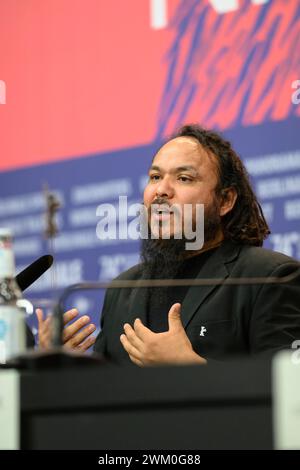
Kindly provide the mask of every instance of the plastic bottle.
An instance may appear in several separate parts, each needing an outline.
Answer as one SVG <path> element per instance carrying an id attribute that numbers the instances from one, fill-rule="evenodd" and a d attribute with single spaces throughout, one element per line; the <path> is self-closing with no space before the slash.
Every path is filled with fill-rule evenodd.
<path id="1" fill-rule="evenodd" d="M 25 352 L 26 346 L 25 313 L 23 308 L 18 307 L 18 302 L 22 297 L 21 291 L 15 279 L 15 261 L 14 256 L 11 230 L 6 228 L 0 228 L 0 364 L 5 364 L 11 359 Z"/>

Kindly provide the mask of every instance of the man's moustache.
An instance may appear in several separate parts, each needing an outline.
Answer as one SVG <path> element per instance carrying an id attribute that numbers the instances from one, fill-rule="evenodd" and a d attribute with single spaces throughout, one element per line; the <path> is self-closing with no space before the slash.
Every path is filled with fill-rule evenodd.
<path id="1" fill-rule="evenodd" d="M 180 205 L 174 204 L 170 204 L 167 200 L 163 199 L 156 199 L 156 200 L 152 202 L 148 208 L 148 211 L 149 215 L 152 213 L 162 212 L 173 213 L 179 215 L 181 214 L 182 210 Z"/>

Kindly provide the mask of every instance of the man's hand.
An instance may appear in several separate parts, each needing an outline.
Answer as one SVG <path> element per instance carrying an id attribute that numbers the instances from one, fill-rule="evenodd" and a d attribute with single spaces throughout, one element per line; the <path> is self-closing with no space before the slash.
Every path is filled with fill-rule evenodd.
<path id="1" fill-rule="evenodd" d="M 75 350 L 84 352 L 95 343 L 96 337 L 90 335 L 96 330 L 96 326 L 90 322 L 90 318 L 86 315 L 79 318 L 71 324 L 68 324 L 77 317 L 78 313 L 77 309 L 72 309 L 64 313 L 63 320 L 64 324 L 63 337 L 63 341 L 64 347 Z M 36 314 L 38 321 L 38 332 L 39 346 L 43 349 L 48 349 L 51 345 L 51 316 L 44 319 L 43 309 L 36 309 Z"/>
<path id="2" fill-rule="evenodd" d="M 166 364 L 189 364 L 193 363 L 206 364 L 206 360 L 194 352 L 190 341 L 186 334 L 182 324 L 180 315 L 181 305 L 176 302 L 171 308 L 168 314 L 169 331 L 162 333 L 155 333 L 143 325 L 140 319 L 135 320 L 133 328 L 128 324 L 123 325 L 125 334 L 121 335 L 120 340 L 124 348 L 127 352 L 132 362 L 140 366 Z"/>

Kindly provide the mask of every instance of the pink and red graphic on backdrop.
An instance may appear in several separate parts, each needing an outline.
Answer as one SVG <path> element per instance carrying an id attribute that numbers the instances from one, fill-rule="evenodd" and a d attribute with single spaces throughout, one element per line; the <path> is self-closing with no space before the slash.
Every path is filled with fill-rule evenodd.
<path id="1" fill-rule="evenodd" d="M 29 0 L 25 1 L 7 0 L 0 4 L 0 79 L 6 83 L 6 104 L 0 106 L 1 151 L 0 170 L 35 164 L 146 144 L 169 133 L 182 122 L 198 121 L 207 126 L 224 129 L 286 119 L 291 116 L 300 116 L 300 107 L 291 103 L 291 83 L 300 77 L 300 4 L 294 0 L 271 0 L 258 4 L 250 0 L 229 1 L 205 0 L 88 0 Z M 155 3 L 166 10 L 166 27 L 158 29 L 152 26 L 150 8 Z M 235 3 L 235 9 L 221 12 L 218 6 Z"/>
<path id="2" fill-rule="evenodd" d="M 300 107 L 294 106 L 291 100 L 291 84 L 300 73 L 300 3 L 292 0 L 273 0 L 261 5 L 254 4 L 249 0 L 240 0 L 239 7 L 226 13 L 220 14 L 212 6 L 212 1 L 182 0 L 170 24 L 174 37 L 166 55 L 165 61 L 168 66 L 168 73 L 158 115 L 158 136 L 171 133 L 181 122 L 196 121 L 203 123 L 208 127 L 226 129 L 240 125 L 244 126 L 255 125 L 270 121 L 284 120 L 293 115 L 300 116 Z"/>

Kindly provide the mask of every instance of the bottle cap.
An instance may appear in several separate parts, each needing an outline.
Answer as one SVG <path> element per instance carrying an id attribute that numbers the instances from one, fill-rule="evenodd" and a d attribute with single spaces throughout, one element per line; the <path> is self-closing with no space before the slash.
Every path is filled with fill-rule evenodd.
<path id="1" fill-rule="evenodd" d="M 11 229 L 10 228 L 0 227 L 0 237 L 2 237 L 11 238 L 13 235 L 13 233 Z"/>

